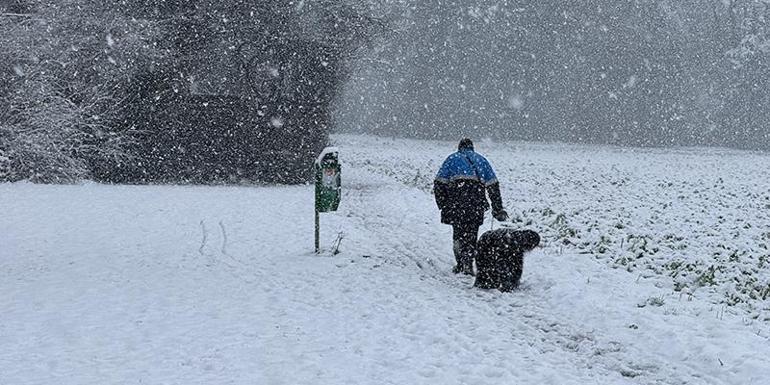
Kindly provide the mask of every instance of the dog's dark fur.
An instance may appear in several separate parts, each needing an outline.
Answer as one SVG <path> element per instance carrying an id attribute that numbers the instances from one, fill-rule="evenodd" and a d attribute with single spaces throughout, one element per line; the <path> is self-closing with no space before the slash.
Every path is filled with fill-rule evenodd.
<path id="1" fill-rule="evenodd" d="M 504 228 L 485 232 L 478 241 L 476 259 L 477 272 L 474 286 L 485 289 L 498 289 L 503 292 L 508 292 L 518 287 L 523 270 L 523 255 L 540 244 L 540 237 L 536 232 L 529 230 L 522 231 Z"/>

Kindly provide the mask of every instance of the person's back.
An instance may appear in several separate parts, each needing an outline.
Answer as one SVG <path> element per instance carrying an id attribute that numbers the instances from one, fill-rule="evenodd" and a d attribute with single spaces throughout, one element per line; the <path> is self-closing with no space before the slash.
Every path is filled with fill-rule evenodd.
<path id="1" fill-rule="evenodd" d="M 461 150 L 448 157 L 442 166 L 437 176 L 435 185 L 436 199 L 442 214 L 442 223 L 451 224 L 463 222 L 482 225 L 484 213 L 489 207 L 486 196 L 486 185 L 496 180 L 489 164 L 483 157 L 472 150 Z"/>
<path id="2" fill-rule="evenodd" d="M 453 226 L 454 251 L 457 265 L 453 271 L 468 274 L 473 274 L 472 264 L 475 251 L 475 246 L 479 228 L 483 223 L 485 211 L 489 208 L 487 193 L 492 203 L 494 217 L 500 221 L 507 219 L 507 213 L 503 209 L 499 186 L 496 176 L 489 162 L 481 155 L 475 152 L 472 141 L 466 138 L 461 141 L 458 147 L 458 151 L 450 155 L 443 163 L 434 181 L 434 193 L 437 205 L 441 213 L 441 222 Z"/>

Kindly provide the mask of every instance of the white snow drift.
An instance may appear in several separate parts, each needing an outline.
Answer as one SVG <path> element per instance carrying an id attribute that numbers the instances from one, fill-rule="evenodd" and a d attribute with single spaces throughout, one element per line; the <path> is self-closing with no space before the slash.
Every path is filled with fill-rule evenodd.
<path id="1" fill-rule="evenodd" d="M 508 294 L 473 289 L 472 279 L 451 275 L 450 228 L 440 224 L 430 191 L 433 173 L 456 143 L 339 136 L 334 138 L 343 159 L 343 198 L 339 213 L 322 215 L 324 254 L 313 255 L 312 187 L 46 186 L 20 183 L 0 185 L 0 384 L 232 383 L 237 384 L 762 384 L 770 377 L 768 325 L 769 158 L 763 155 L 721 150 L 628 150 L 603 147 L 477 142 L 475 147 L 489 158 L 501 179 L 506 206 L 515 218 L 514 226 L 540 231 L 545 245 L 527 256 L 521 290 Z"/>

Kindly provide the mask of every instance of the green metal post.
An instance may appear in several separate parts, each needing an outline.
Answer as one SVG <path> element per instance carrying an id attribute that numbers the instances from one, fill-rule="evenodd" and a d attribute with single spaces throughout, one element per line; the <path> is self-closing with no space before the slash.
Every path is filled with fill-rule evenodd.
<path id="1" fill-rule="evenodd" d="M 319 212 L 316 210 L 314 210 L 315 214 L 315 253 L 318 254 L 320 253 L 320 227 Z"/>

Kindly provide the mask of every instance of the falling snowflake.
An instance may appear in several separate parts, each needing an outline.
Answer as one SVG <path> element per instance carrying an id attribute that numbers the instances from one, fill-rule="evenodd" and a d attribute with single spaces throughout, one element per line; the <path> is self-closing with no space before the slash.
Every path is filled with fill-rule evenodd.
<path id="1" fill-rule="evenodd" d="M 624 89 L 627 88 L 631 88 L 635 86 L 637 81 L 637 77 L 635 75 L 631 75 L 627 81 L 628 82 L 623 83 L 622 86 Z"/>
<path id="2" fill-rule="evenodd" d="M 509 107 L 516 110 L 520 110 L 523 108 L 524 102 L 524 101 L 521 95 L 515 95 L 511 97 L 510 97 L 508 101 Z"/>
<path id="3" fill-rule="evenodd" d="M 271 126 L 275 127 L 276 128 L 282 128 L 284 125 L 284 120 L 279 117 L 273 117 L 270 122 Z"/>

